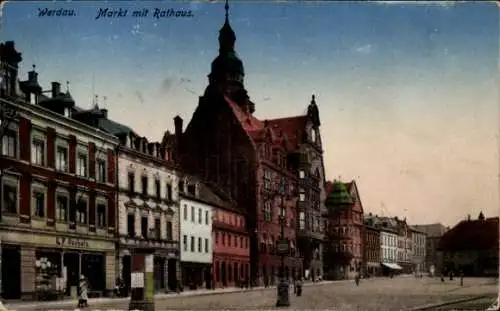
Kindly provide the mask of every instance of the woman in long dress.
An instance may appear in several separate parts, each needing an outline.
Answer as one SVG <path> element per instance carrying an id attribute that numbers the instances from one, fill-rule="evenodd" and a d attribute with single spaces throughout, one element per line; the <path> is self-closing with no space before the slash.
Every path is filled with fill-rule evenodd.
<path id="1" fill-rule="evenodd" d="M 81 275 L 79 284 L 80 292 L 78 305 L 79 309 L 81 307 L 88 307 L 88 284 L 86 279 L 84 275 Z"/>

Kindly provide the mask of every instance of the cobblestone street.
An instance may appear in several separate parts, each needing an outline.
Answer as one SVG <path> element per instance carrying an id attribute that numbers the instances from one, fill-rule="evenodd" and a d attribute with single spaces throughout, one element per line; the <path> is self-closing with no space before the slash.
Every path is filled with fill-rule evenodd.
<path id="1" fill-rule="evenodd" d="M 439 279 L 417 279 L 410 277 L 400 277 L 391 279 L 385 278 L 362 280 L 360 286 L 356 287 L 353 281 L 341 281 L 333 283 L 305 286 L 303 296 L 299 297 L 291 295 L 291 309 L 298 309 L 363 310 L 379 310 L 383 311 L 400 310 L 409 310 L 434 304 L 453 301 L 459 299 L 484 295 L 491 295 L 491 302 L 497 295 L 497 285 L 496 280 L 488 279 L 465 279 L 463 288 L 457 280 L 441 283 Z M 166 297 L 159 297 L 155 298 L 156 310 L 228 310 L 275 309 L 276 292 L 274 288 L 241 292 L 197 295 L 190 296 L 184 295 L 174 295 Z M 8 306 L 9 310 L 74 310 L 74 305 L 69 302 L 55 304 L 41 303 L 36 306 L 24 304 L 13 304 Z M 119 300 L 110 299 L 102 301 L 90 301 L 90 310 L 128 310 L 128 301 L 123 299 Z"/>

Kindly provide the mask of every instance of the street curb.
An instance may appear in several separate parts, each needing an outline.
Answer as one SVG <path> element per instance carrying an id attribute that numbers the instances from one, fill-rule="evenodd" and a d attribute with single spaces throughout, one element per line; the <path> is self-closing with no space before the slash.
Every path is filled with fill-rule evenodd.
<path id="1" fill-rule="evenodd" d="M 477 296 L 473 297 L 463 298 L 451 301 L 444 302 L 425 305 L 423 306 L 414 307 L 406 311 L 418 311 L 431 310 L 431 309 L 460 303 L 472 301 L 490 297 L 490 295 L 480 295 L 482 296 Z"/>

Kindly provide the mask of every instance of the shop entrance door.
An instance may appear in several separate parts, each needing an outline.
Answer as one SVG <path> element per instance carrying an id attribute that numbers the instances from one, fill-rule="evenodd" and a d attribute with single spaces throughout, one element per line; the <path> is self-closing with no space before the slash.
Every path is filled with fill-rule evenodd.
<path id="1" fill-rule="evenodd" d="M 79 283 L 79 275 L 80 271 L 79 262 L 79 253 L 64 253 L 64 265 L 66 268 L 66 275 L 67 279 L 66 288 L 66 295 L 68 296 L 77 295 L 77 290 Z"/>
<path id="2" fill-rule="evenodd" d="M 122 266 L 123 264 L 122 276 L 124 283 L 127 289 L 130 289 L 131 285 L 131 257 L 130 255 L 126 255 L 122 257 Z"/>
<path id="3" fill-rule="evenodd" d="M 164 289 L 165 281 L 165 259 L 160 257 L 155 257 L 154 260 L 154 271 L 155 285 L 156 291 L 161 291 Z"/>
<path id="4" fill-rule="evenodd" d="M 173 291 L 177 290 L 177 263 L 176 259 L 168 259 L 167 266 L 168 272 L 167 270 L 168 280 L 168 284 L 169 290 Z"/>
<path id="5" fill-rule="evenodd" d="M 20 248 L 4 245 L 2 245 L 2 264 L 1 271 L 3 280 L 2 284 L 3 294 L 3 298 L 8 299 L 21 299 L 21 263 Z"/>

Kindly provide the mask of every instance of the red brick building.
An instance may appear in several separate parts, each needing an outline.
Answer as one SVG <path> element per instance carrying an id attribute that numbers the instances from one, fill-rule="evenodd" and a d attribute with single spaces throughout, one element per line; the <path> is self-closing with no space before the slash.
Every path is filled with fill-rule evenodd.
<path id="1" fill-rule="evenodd" d="M 1 177 L 1 192 L 2 206 L 0 226 L 0 238 L 2 242 L 2 275 L 7 285 L 3 289 L 4 299 L 31 299 L 39 297 L 42 288 L 41 279 L 61 278 L 66 294 L 70 295 L 76 288 L 80 274 L 87 276 L 94 294 L 103 295 L 113 290 L 115 278 L 115 236 L 116 162 L 115 151 L 119 141 L 114 137 L 97 130 L 76 120 L 79 111 L 68 90 L 62 91 L 58 82 L 52 82 L 52 87 L 48 92 L 43 91 L 37 80 L 38 74 L 34 69 L 28 73 L 28 79 L 19 83 L 17 70 L 21 57 L 14 47 L 13 41 L 0 45 L 1 73 L 7 83 L 2 86 L 0 103 L 15 112 L 2 136 Z M 50 262 L 51 269 L 45 269 L 41 262 Z"/>
<path id="2" fill-rule="evenodd" d="M 346 190 L 349 194 L 352 204 L 342 206 L 330 210 L 328 220 L 341 239 L 336 247 L 340 251 L 350 254 L 351 259 L 349 264 L 338 267 L 337 273 L 343 278 L 350 278 L 354 277 L 356 271 L 360 270 L 362 266 L 364 254 L 363 248 L 364 242 L 364 224 L 363 209 L 358 189 L 355 180 L 348 183 L 344 183 Z M 339 181 L 327 182 L 326 187 L 327 193 L 331 194 L 336 188 L 335 183 L 342 183 Z"/>
<path id="3" fill-rule="evenodd" d="M 457 275 L 462 270 L 466 276 L 498 276 L 499 250 L 499 217 L 485 218 L 482 211 L 477 219 L 473 219 L 469 218 L 460 222 L 444 234 L 439 241 L 438 250 L 439 257 L 443 258 L 443 271 L 436 271 L 436 273 L 448 273 L 451 271 Z"/>
<path id="4" fill-rule="evenodd" d="M 249 238 L 246 230 L 245 217 L 243 212 L 227 204 L 219 206 L 213 205 L 213 220 L 212 224 L 213 230 L 213 283 L 215 288 L 222 287 L 230 287 L 240 285 L 240 282 L 249 278 L 250 269 Z"/>
<path id="5" fill-rule="evenodd" d="M 380 230 L 374 222 L 372 218 L 365 219 L 364 233 L 363 240 L 364 240 L 363 249 L 364 256 L 363 261 L 363 267 L 365 275 L 373 276 L 377 276 L 381 274 L 380 267 L 382 261 L 381 260 Z"/>
<path id="6" fill-rule="evenodd" d="M 276 254 L 276 242 L 279 235 L 279 209 L 284 206 L 286 213 L 285 236 L 290 242 L 291 250 L 285 260 L 289 276 L 302 269 L 301 260 L 296 248 L 295 226 L 296 222 L 297 179 L 299 172 L 298 162 L 291 153 L 295 148 L 290 148 L 287 136 L 283 130 L 269 122 L 263 122 L 254 117 L 255 105 L 249 98 L 243 82 L 244 74 L 243 64 L 234 50 L 236 36 L 230 25 L 226 13 L 226 20 L 220 31 L 219 38 L 219 54 L 213 61 L 208 85 L 185 131 L 177 130 L 175 134 L 178 150 L 172 153 L 178 154 L 183 168 L 189 173 L 216 184 L 227 195 L 236 201 L 238 207 L 245 211 L 246 219 L 246 227 L 250 240 L 250 265 L 251 279 L 255 283 L 258 279 L 272 281 L 279 265 L 279 258 Z M 287 190 L 283 198 L 278 194 L 277 185 L 282 178 L 286 180 Z M 164 138 L 167 142 L 175 139 Z"/>

